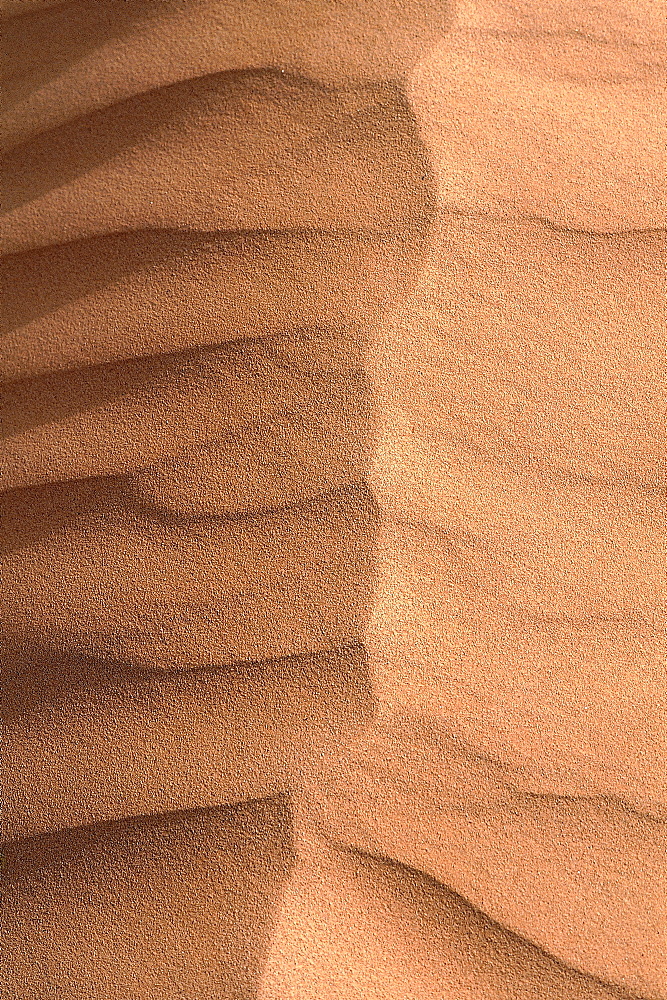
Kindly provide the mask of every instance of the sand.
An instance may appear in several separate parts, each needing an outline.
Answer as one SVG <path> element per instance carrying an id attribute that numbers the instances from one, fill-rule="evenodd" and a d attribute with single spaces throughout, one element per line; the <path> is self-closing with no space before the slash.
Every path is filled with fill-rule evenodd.
<path id="1" fill-rule="evenodd" d="M 420 251 L 420 231 L 401 233 L 394 237 L 360 231 L 337 234 L 313 231 L 193 234 L 159 229 L 93 238 L 7 257 L 3 262 L 4 302 L 0 375 L 7 380 L 143 356 L 172 353 L 200 346 L 239 341 L 262 341 L 257 347 L 282 358 L 311 351 L 332 369 L 364 365 L 368 324 L 374 315 L 409 287 Z"/>
<path id="2" fill-rule="evenodd" d="M 212 74 L 140 95 L 66 123 L 15 148 L 5 156 L 5 169 L 12 182 L 5 199 L 0 247 L 5 254 L 112 232 L 151 228 L 203 231 L 226 230 L 346 229 L 399 230 L 418 222 L 428 210 L 429 198 L 421 195 L 428 162 L 416 139 L 409 109 L 394 88 L 334 92 L 281 73 L 250 72 L 235 74 Z"/>
<path id="3" fill-rule="evenodd" d="M 12 698 L 4 729 L 6 789 L 6 817 L 2 835 L 6 842 L 95 823 L 245 801 L 287 793 L 304 782 L 306 761 L 333 752 L 339 739 L 352 738 L 359 725 L 371 718 L 374 706 L 365 656 L 360 647 L 349 647 L 337 652 L 189 671 L 141 672 L 134 664 L 88 659 L 79 654 L 53 656 L 36 649 L 3 663 L 6 691 Z"/>
<path id="4" fill-rule="evenodd" d="M 508 766 L 506 757 L 480 753 L 478 746 L 451 736 L 448 727 L 382 712 L 378 721 L 365 729 L 357 741 L 317 770 L 303 797 L 301 825 L 307 830 L 313 828 L 336 844 L 399 861 L 434 877 L 505 927 L 531 941 L 567 965 L 621 985 L 637 995 L 659 995 L 664 975 L 663 939 L 667 885 L 665 874 L 665 811 L 644 813 L 589 783 L 558 781 L 558 776 L 530 773 L 529 767 Z"/>
<path id="5" fill-rule="evenodd" d="M 7 98 L 0 121 L 4 150 L 0 563 L 7 586 L 0 614 L 6 741 L 5 897 L 10 997 L 284 1000 L 516 1000 L 520 998 L 667 998 L 665 476 L 667 277 L 664 131 L 667 36 L 661 5 L 629 0 L 606 6 L 585 2 L 341 3 L 77 0 L 2 4 Z"/>
<path id="6" fill-rule="evenodd" d="M 254 803 L 88 827 L 19 842 L 6 850 L 5 868 L 11 888 L 5 897 L 12 992 L 29 1000 L 57 996 L 73 1000 L 169 997 L 255 997 L 270 943 L 275 914 L 293 862 L 288 812 L 280 801 L 265 800 Z"/>
<path id="7" fill-rule="evenodd" d="M 414 1000 L 512 1000 L 535 997 L 596 1000 L 623 996 L 622 992 L 575 973 L 474 910 L 462 897 L 416 869 L 356 850 L 346 850 L 314 834 L 298 842 L 297 860 L 277 915 L 272 947 L 268 956 L 259 997 L 266 1000 L 301 997 L 313 1000 L 324 993 L 338 1000 L 361 997 L 382 1000 L 392 997 Z"/>

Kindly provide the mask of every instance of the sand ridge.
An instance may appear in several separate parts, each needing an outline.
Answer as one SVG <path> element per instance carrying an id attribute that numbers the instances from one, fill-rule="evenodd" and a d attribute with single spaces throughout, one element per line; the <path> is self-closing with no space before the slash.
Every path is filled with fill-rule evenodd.
<path id="1" fill-rule="evenodd" d="M 25 997 L 247 997 L 256 1000 L 483 998 L 667 997 L 665 955 L 664 403 L 665 397 L 664 28 L 656 5 L 625 0 L 608 10 L 591 3 L 353 3 L 77 2 L 6 6 L 8 103 L 1 122 L 5 147 L 4 282 L 0 472 L 3 574 L 11 581 L 1 612 L 2 671 L 7 680 L 10 990 Z"/>

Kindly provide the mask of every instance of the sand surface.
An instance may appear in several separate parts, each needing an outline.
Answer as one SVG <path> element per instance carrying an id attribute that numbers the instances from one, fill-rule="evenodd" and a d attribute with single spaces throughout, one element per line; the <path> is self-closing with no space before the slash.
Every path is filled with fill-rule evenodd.
<path id="1" fill-rule="evenodd" d="M 667 998 L 667 608 L 665 604 L 667 21 L 662 3 L 522 2 L 281 2 L 28 0 L 1 3 L 6 99 L 0 121 L 3 162 L 0 501 L 1 655 L 5 705 L 5 907 L 9 944 L 8 997 L 60 999 L 453 1000 Z"/>

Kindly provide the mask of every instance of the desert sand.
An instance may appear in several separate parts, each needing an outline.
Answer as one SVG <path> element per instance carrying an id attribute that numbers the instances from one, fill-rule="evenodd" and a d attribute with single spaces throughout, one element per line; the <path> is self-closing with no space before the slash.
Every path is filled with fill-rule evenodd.
<path id="1" fill-rule="evenodd" d="M 38 1000 L 181 1000 L 667 999 L 667 729 L 665 543 L 667 19 L 661 2 L 506 2 L 502 0 L 242 3 L 213 0 L 1 3 L 6 99 L 0 120 L 3 163 L 0 502 L 0 562 L 6 585 L 0 615 L 5 713 L 5 918 L 9 943 L 7 996 Z"/>

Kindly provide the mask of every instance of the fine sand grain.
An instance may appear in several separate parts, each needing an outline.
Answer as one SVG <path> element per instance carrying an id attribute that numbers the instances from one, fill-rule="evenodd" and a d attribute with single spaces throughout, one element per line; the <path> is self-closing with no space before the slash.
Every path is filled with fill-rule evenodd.
<path id="1" fill-rule="evenodd" d="M 0 656 L 6 700 L 5 920 L 9 945 L 7 996 L 46 1000 L 667 1000 L 665 472 L 667 282 L 665 157 L 667 30 L 663 4 L 642 0 L 461 0 L 448 4 L 409 1 L 28 0 L 0 3 L 5 61 L 2 338 L 0 342 L 0 565 L 6 586 L 0 613 Z"/>

